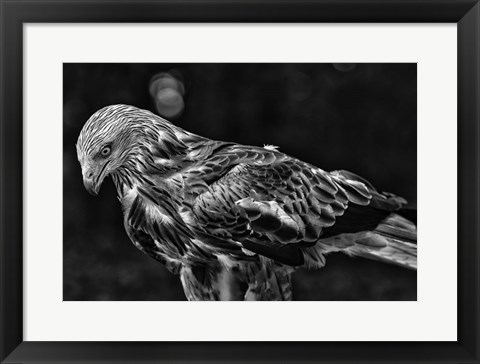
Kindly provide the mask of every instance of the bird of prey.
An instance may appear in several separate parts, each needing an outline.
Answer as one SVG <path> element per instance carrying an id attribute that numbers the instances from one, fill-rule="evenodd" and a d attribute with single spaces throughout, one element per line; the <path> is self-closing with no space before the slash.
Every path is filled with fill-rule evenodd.
<path id="1" fill-rule="evenodd" d="M 406 200 L 389 193 L 379 192 L 366 180 L 350 172 L 342 170 L 327 172 L 313 165 L 282 153 L 272 146 L 257 147 L 212 140 L 189 132 L 148 111 L 126 105 L 112 105 L 101 109 L 90 117 L 81 130 L 76 146 L 85 188 L 96 196 L 106 176 L 110 176 L 114 182 L 124 215 L 124 225 L 129 238 L 138 249 L 165 265 L 170 272 L 179 274 L 187 300 L 292 300 L 291 282 L 294 271 L 300 267 L 315 269 L 323 267 L 327 253 L 341 251 L 349 254 L 416 269 L 416 224 L 405 209 Z"/>

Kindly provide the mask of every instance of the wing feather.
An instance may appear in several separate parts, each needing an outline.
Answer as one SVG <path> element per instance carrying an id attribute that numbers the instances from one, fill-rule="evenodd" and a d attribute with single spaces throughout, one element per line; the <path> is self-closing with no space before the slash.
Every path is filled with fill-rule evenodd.
<path id="1" fill-rule="evenodd" d="M 227 152 L 229 159 L 228 171 L 212 182 L 205 191 L 197 196 L 193 203 L 193 210 L 195 217 L 204 233 L 223 237 L 227 236 L 241 244 L 245 249 L 274 258 L 276 250 L 280 259 L 286 260 L 279 251 L 288 244 L 290 250 L 301 250 L 305 243 L 314 243 L 327 233 L 339 234 L 353 230 L 358 231 L 378 222 L 385 217 L 384 213 L 364 219 L 361 213 L 345 216 L 347 211 L 352 207 L 360 208 L 367 207 L 373 199 L 382 199 L 382 203 L 393 209 L 386 198 L 373 189 L 369 183 L 356 178 L 354 174 L 335 172 L 331 174 L 309 164 L 295 159 L 276 151 L 253 147 L 236 146 L 222 149 L 220 155 L 213 156 L 213 160 L 227 160 L 223 154 Z M 337 227 L 338 219 L 343 217 L 344 222 Z"/>
<path id="2" fill-rule="evenodd" d="M 393 195 L 378 193 L 368 181 L 350 172 L 342 171 L 326 172 L 318 168 L 272 149 L 235 145 L 229 145 L 212 154 L 205 167 L 200 165 L 201 173 L 191 171 L 190 176 L 209 181 L 202 192 L 194 196 L 192 208 L 197 227 L 202 234 L 221 239 L 226 243 L 235 242 L 247 250 L 290 265 L 307 264 L 309 260 L 317 259 L 311 265 L 324 265 L 322 252 L 334 251 L 347 248 L 356 243 L 337 242 L 332 245 L 322 245 L 323 240 L 334 236 L 372 230 L 392 211 L 399 209 L 406 201 Z M 314 244 L 319 245 L 320 249 L 306 253 L 305 248 Z M 381 239 L 365 240 L 364 244 L 380 244 Z"/>

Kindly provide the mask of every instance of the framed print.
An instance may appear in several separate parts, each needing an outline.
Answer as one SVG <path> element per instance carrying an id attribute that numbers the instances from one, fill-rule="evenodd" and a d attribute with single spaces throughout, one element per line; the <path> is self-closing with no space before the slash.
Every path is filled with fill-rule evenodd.
<path id="1" fill-rule="evenodd" d="M 245 362 L 286 361 L 478 362 L 478 173 L 479 5 L 476 1 L 407 3 L 403 2 L 232 2 L 108 1 L 22 2 L 2 1 L 1 198 L 1 362 Z"/>

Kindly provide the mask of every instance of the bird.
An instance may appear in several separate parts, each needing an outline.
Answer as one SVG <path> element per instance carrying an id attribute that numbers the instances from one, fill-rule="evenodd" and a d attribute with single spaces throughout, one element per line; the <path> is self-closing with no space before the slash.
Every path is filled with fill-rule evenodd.
<path id="1" fill-rule="evenodd" d="M 107 175 L 113 181 L 123 214 L 125 231 L 136 248 L 165 266 L 170 272 L 179 276 L 187 300 L 192 301 L 283 301 L 292 300 L 292 276 L 297 269 L 319 269 L 324 267 L 328 253 L 342 252 L 354 257 L 366 258 L 417 270 L 417 256 L 416 211 L 408 208 L 406 200 L 392 193 L 379 191 L 367 180 L 347 170 L 325 171 L 318 167 L 283 153 L 275 145 L 253 146 L 214 140 L 186 131 L 152 112 L 129 105 L 117 104 L 101 108 L 88 119 L 81 130 L 76 145 L 77 156 L 81 167 L 84 187 L 91 195 L 97 195 Z"/>

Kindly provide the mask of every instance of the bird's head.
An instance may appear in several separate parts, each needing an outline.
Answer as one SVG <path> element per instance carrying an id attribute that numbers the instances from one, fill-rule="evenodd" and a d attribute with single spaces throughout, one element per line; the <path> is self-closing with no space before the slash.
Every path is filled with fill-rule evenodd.
<path id="1" fill-rule="evenodd" d="M 121 174 L 130 176 L 143 172 L 139 170 L 150 163 L 154 163 L 155 153 L 159 153 L 167 158 L 171 155 L 184 150 L 185 146 L 177 137 L 179 129 L 167 121 L 148 111 L 125 105 L 111 105 L 99 110 L 90 117 L 82 129 L 76 144 L 77 156 L 81 166 L 84 185 L 87 191 L 93 195 L 97 195 L 103 181 L 109 174 Z"/>

